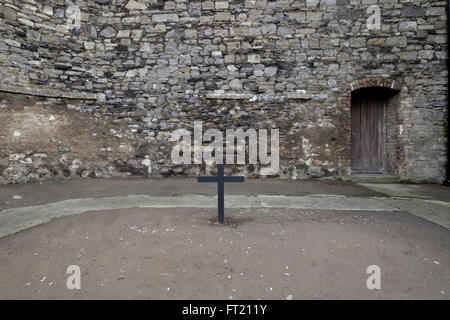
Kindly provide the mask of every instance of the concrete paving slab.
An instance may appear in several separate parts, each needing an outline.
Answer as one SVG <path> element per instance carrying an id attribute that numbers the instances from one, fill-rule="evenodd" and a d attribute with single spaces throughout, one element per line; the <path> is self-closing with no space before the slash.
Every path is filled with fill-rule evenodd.
<path id="1" fill-rule="evenodd" d="M 445 186 L 441 185 L 421 184 L 375 184 L 363 183 L 358 185 L 360 185 L 382 194 L 386 196 L 393 197 L 413 198 L 428 199 L 433 199 L 450 202 L 450 187 Z"/>
<path id="2" fill-rule="evenodd" d="M 257 196 L 261 201 L 261 207 L 272 208 L 278 207 L 282 208 L 309 209 L 332 210 L 363 211 L 396 211 L 396 209 L 389 205 L 375 199 L 354 197 L 332 196 L 312 196 L 296 197 L 264 195 Z"/>
<path id="3" fill-rule="evenodd" d="M 0 237 L 47 222 L 54 218 L 83 213 L 83 212 L 132 208 L 217 208 L 217 196 L 188 195 L 177 197 L 169 197 L 138 195 L 127 196 L 100 198 L 73 199 L 41 205 L 18 208 L 13 208 L 0 211 Z M 333 196 L 309 196 L 297 197 L 260 195 L 255 197 L 249 196 L 227 195 L 225 199 L 226 208 L 285 208 L 327 210 L 366 211 L 398 211 L 396 208 L 377 200 L 368 198 Z"/>
<path id="4" fill-rule="evenodd" d="M 217 186 L 207 183 L 198 183 L 195 178 L 182 178 L 150 179 L 143 178 L 139 179 L 87 179 L 52 181 L 41 183 L 9 185 L 0 186 L 0 210 L 16 207 L 21 207 L 37 205 L 71 199 L 114 197 L 132 195 L 167 196 L 180 196 L 190 194 L 213 196 L 217 194 Z M 263 195 L 274 195 L 297 196 L 322 194 L 335 195 L 342 195 L 354 197 L 367 197 L 382 196 L 382 194 L 362 186 L 348 182 L 328 181 L 306 181 L 271 179 L 246 179 L 245 183 L 227 183 L 225 187 L 225 194 L 250 196 Z M 15 200 L 14 196 L 21 196 Z"/>
<path id="5" fill-rule="evenodd" d="M 410 199 L 383 198 L 379 200 L 388 205 L 396 208 L 400 211 L 407 212 L 414 215 L 435 223 L 444 227 L 450 230 L 450 203 L 446 202 L 430 200 Z"/>

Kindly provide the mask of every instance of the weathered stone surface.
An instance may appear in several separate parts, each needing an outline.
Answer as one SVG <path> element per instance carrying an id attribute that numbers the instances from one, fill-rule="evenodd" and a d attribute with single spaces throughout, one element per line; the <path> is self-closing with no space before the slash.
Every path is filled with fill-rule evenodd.
<path id="1" fill-rule="evenodd" d="M 63 98 L 85 100 L 96 100 L 98 95 L 94 93 L 78 92 L 80 93 L 67 91 L 67 92 L 47 88 L 40 88 L 38 87 L 34 88 L 28 87 L 26 88 L 3 84 L 0 84 L 0 92 L 8 92 L 24 94 L 39 96 L 50 97 Z"/>
<path id="2" fill-rule="evenodd" d="M 229 21 L 231 18 L 231 14 L 228 12 L 217 12 L 214 16 L 214 20 L 217 21 Z"/>
<path id="3" fill-rule="evenodd" d="M 297 100 L 310 100 L 312 99 L 312 95 L 305 92 L 296 92 L 294 93 L 288 93 L 287 96 L 288 99 Z"/>
<path id="4" fill-rule="evenodd" d="M 171 143 L 168 139 L 173 128 L 192 129 L 193 120 L 202 120 L 209 127 L 279 128 L 282 138 L 280 142 L 280 176 L 298 179 L 313 178 L 344 179 L 350 172 L 351 138 L 350 133 L 351 91 L 366 87 L 377 86 L 394 89 L 399 92 L 389 100 L 386 110 L 386 142 L 388 173 L 410 180 L 440 182 L 446 172 L 445 119 L 447 112 L 447 56 L 446 3 L 425 1 L 326 0 L 284 1 L 251 0 L 241 1 L 206 1 L 82 0 L 79 28 L 70 28 L 66 10 L 69 2 L 50 0 L 42 3 L 35 1 L 3 0 L 0 7 L 0 116 L 9 129 L 0 135 L 9 138 L 0 142 L 0 150 L 8 150 L 0 159 L 0 183 L 20 182 L 79 176 L 86 177 L 196 175 L 206 167 L 174 166 L 170 159 Z M 62 112 L 61 105 L 70 112 L 92 122 L 88 133 L 96 142 L 87 154 L 78 148 L 78 135 L 51 131 L 58 126 L 69 128 L 73 123 Z M 36 123 L 27 111 L 12 107 L 11 97 L 4 92 L 15 93 L 15 99 L 26 106 L 24 95 L 44 97 L 33 110 L 38 114 L 46 108 L 54 106 L 53 121 L 47 113 Z M 55 142 L 51 146 L 40 140 L 24 147 L 31 134 L 14 119 L 26 118 L 35 137 L 44 129 Z M 367 6 L 379 5 L 382 15 L 380 30 L 367 30 Z M 233 168 L 234 172 L 245 172 L 249 176 L 256 176 L 267 171 L 262 165 Z M 59 151 L 58 146 L 70 148 L 70 152 Z M 99 142 L 103 140 L 116 144 L 110 146 Z"/>
<path id="5" fill-rule="evenodd" d="M 107 38 L 111 38 L 115 37 L 117 33 L 115 29 L 111 27 L 106 27 L 108 28 L 103 29 L 100 33 L 101 36 Z"/>
<path id="6" fill-rule="evenodd" d="M 131 30 L 119 30 L 116 36 L 118 38 L 129 38 L 130 36 Z"/>
<path id="7" fill-rule="evenodd" d="M 242 84 L 240 80 L 239 79 L 235 79 L 230 82 L 230 88 L 233 90 L 241 90 L 242 88 Z"/>
<path id="8" fill-rule="evenodd" d="M 251 54 L 249 55 L 248 56 L 248 62 L 251 63 L 258 63 L 262 60 L 261 59 L 260 55 L 256 54 Z"/>
<path id="9" fill-rule="evenodd" d="M 252 94 L 240 93 L 208 93 L 206 96 L 207 99 L 224 100 L 247 100 L 252 98 L 253 96 Z"/>
<path id="10" fill-rule="evenodd" d="M 0 15 L 5 17 L 6 19 L 15 20 L 17 17 L 17 13 L 14 9 L 4 5 L 5 4 L 0 4 Z"/>
<path id="11" fill-rule="evenodd" d="M 130 0 L 126 5 L 125 7 L 130 10 L 145 10 L 147 7 L 145 3 L 143 1 L 142 3 L 138 1 Z"/>

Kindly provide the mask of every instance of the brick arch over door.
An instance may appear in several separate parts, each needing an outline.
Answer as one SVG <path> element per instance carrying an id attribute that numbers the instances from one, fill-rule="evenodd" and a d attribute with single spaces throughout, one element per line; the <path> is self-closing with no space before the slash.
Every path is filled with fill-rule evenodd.
<path id="1" fill-rule="evenodd" d="M 352 82 L 351 81 L 348 91 L 349 94 L 354 91 L 360 89 L 375 87 L 386 88 L 395 91 L 399 93 L 403 85 L 403 80 L 401 79 L 379 78 L 365 78 L 363 79 L 356 80 Z"/>

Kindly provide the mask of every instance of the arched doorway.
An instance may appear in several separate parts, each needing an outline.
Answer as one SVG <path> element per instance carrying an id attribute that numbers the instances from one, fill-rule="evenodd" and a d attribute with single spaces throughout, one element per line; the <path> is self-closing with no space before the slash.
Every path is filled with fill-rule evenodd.
<path id="1" fill-rule="evenodd" d="M 352 92 L 351 103 L 351 174 L 387 174 L 386 153 L 386 123 L 385 119 L 387 100 L 399 91 L 384 87 L 366 87 L 368 88 L 357 89 Z"/>

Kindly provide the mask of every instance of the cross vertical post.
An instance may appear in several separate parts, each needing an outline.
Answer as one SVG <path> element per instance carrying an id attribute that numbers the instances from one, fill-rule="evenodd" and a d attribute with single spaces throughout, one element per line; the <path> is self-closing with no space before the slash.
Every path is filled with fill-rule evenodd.
<path id="1" fill-rule="evenodd" d="M 224 168 L 223 163 L 222 165 L 218 165 L 218 220 L 219 224 L 223 224 L 224 222 Z"/>
<path id="2" fill-rule="evenodd" d="M 244 182 L 244 177 L 232 176 L 224 176 L 224 164 L 218 164 L 218 176 L 202 176 L 198 177 L 198 182 L 214 182 L 218 183 L 218 220 L 219 224 L 224 224 L 224 182 Z"/>

